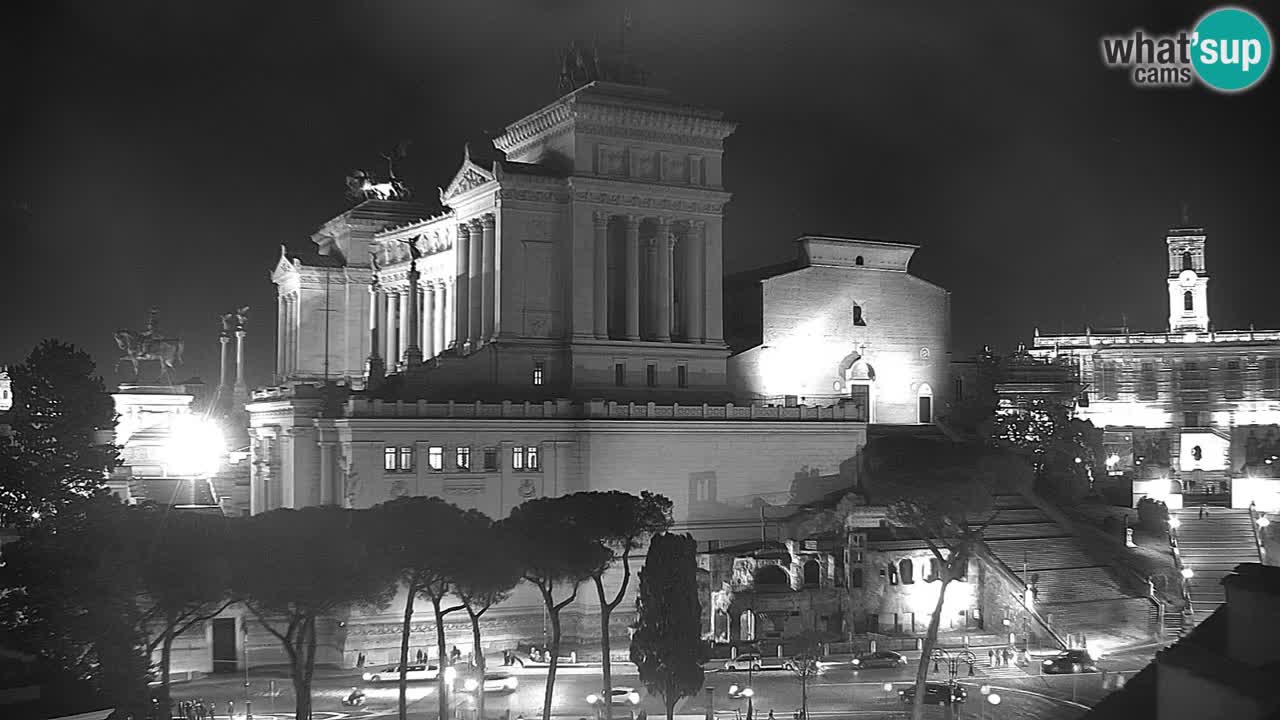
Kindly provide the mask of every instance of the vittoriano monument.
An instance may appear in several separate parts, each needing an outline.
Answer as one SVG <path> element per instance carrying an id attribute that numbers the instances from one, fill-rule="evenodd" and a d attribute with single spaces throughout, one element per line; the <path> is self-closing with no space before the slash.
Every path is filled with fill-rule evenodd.
<path id="1" fill-rule="evenodd" d="M 122 361 L 132 364 L 135 382 L 144 382 L 140 373 L 142 361 L 157 361 L 159 370 L 157 380 L 173 385 L 172 371 L 182 363 L 184 344 L 181 339 L 162 337 L 158 327 L 158 308 L 153 307 L 149 312 L 145 330 L 141 332 L 133 330 L 119 330 L 114 333 L 114 338 L 122 353 L 116 364 L 117 369 Z"/>

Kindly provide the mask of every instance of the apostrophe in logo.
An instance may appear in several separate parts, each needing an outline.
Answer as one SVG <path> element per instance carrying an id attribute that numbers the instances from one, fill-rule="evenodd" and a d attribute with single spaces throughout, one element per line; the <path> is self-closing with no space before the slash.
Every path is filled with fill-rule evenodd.
<path id="1" fill-rule="evenodd" d="M 1236 92 L 1248 89 L 1261 80 L 1268 71 L 1272 55 L 1272 40 L 1266 25 L 1254 14 L 1241 8 L 1225 7 L 1206 14 L 1195 27 L 1192 36 L 1192 63 L 1198 76 L 1207 86 L 1222 92 Z"/>

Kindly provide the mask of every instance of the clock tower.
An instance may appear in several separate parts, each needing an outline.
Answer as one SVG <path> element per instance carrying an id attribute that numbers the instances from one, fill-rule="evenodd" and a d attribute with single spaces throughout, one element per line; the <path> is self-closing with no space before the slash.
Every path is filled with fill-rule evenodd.
<path id="1" fill-rule="evenodd" d="M 1205 234 L 1203 228 L 1180 227 L 1171 229 L 1166 238 L 1168 253 L 1169 331 L 1174 332 L 1208 332 L 1210 322 L 1207 298 L 1207 284 L 1209 279 L 1205 267 Z"/>

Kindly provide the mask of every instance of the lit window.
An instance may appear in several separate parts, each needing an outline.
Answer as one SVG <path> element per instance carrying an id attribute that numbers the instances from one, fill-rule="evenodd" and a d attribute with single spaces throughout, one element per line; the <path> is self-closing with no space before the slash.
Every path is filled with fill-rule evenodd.
<path id="1" fill-rule="evenodd" d="M 429 468 L 433 471 L 443 471 L 443 454 L 444 448 L 441 446 L 433 446 L 428 449 L 428 460 Z"/>
<path id="2" fill-rule="evenodd" d="M 523 470 L 525 466 L 525 448 L 521 446 L 513 447 L 512 456 L 512 469 L 518 471 Z"/>
<path id="3" fill-rule="evenodd" d="M 537 446 L 528 446 L 526 449 L 525 458 L 527 469 L 530 471 L 540 471 L 540 465 L 539 450 Z"/>
<path id="4" fill-rule="evenodd" d="M 679 388 L 688 388 L 688 379 L 687 366 L 683 365 L 679 365 L 677 368 L 677 383 Z"/>
<path id="5" fill-rule="evenodd" d="M 492 447 L 488 447 L 484 449 L 483 462 L 484 460 L 483 468 L 487 471 L 493 471 L 498 469 L 497 462 L 497 449 Z"/>
<path id="6" fill-rule="evenodd" d="M 393 447 L 386 447 L 384 450 L 384 471 L 393 472 L 397 469 L 397 448 Z"/>
<path id="7" fill-rule="evenodd" d="M 469 470 L 471 465 L 471 449 L 468 447 L 456 447 L 455 462 L 457 469 L 462 470 Z"/>
<path id="8" fill-rule="evenodd" d="M 399 447 L 397 470 L 403 472 L 411 471 L 413 468 L 413 447 Z"/>
<path id="9" fill-rule="evenodd" d="M 621 387 L 625 386 L 625 363 L 615 363 L 615 386 Z"/>
<path id="10" fill-rule="evenodd" d="M 653 363 L 646 366 L 646 385 L 649 387 L 656 387 L 656 367 Z"/>
<path id="11" fill-rule="evenodd" d="M 535 386 L 539 386 L 543 385 L 544 379 L 544 363 L 541 361 L 536 361 L 534 364 L 532 376 L 532 384 Z"/>

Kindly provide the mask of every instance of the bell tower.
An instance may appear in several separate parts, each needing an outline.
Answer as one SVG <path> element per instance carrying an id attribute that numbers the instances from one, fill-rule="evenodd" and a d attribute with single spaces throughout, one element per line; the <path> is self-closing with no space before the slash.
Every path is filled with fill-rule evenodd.
<path id="1" fill-rule="evenodd" d="M 1171 228 L 1166 238 L 1168 253 L 1169 331 L 1174 332 L 1207 332 L 1210 324 L 1207 296 L 1208 277 L 1205 262 L 1205 246 L 1206 236 L 1203 228 L 1192 227 Z"/>

